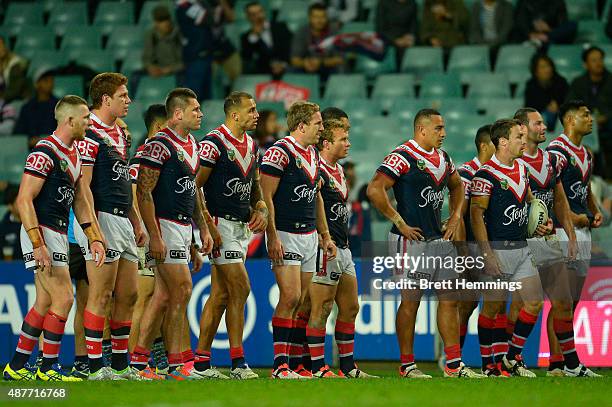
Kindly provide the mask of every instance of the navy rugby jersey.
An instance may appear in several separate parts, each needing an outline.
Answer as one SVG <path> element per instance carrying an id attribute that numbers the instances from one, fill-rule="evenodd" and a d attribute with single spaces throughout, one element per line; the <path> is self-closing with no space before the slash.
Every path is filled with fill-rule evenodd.
<path id="1" fill-rule="evenodd" d="M 125 135 L 118 125 L 108 126 L 101 121 L 96 115 L 91 113 L 92 124 L 86 133 L 86 138 L 77 143 L 83 162 L 83 166 L 93 166 L 93 173 L 90 187 L 93 195 L 95 210 L 113 214 L 123 217 L 127 217 L 132 205 L 132 198 L 131 179 L 129 173 L 128 158 L 129 152 Z"/>
<path id="2" fill-rule="evenodd" d="M 464 189 L 465 199 L 467 202 L 467 209 L 464 217 L 464 221 L 466 233 L 466 241 L 474 241 L 474 238 L 471 226 L 470 217 L 470 189 L 472 180 L 477 171 L 479 170 L 482 165 L 477 156 L 473 158 L 473 159 L 465 163 L 458 168 L 458 172 L 461 178 Z"/>
<path id="3" fill-rule="evenodd" d="M 316 229 L 316 198 L 320 176 L 319 154 L 314 146 L 301 147 L 291 135 L 278 141 L 266 151 L 261 163 L 261 173 L 280 178 L 278 188 L 273 198 L 276 226 L 277 230 L 293 233 L 310 233 Z"/>
<path id="4" fill-rule="evenodd" d="M 251 193 L 257 169 L 258 155 L 257 147 L 252 138 L 245 131 L 242 142 L 233 136 L 230 130 L 223 124 L 206 135 L 200 144 L 200 164 L 204 167 L 213 168 L 203 188 L 208 209 L 212 216 L 247 222 L 250 216 L 250 208 Z"/>
<path id="5" fill-rule="evenodd" d="M 571 211 L 577 214 L 586 214 L 591 220 L 593 216 L 588 208 L 587 201 L 590 180 L 592 172 L 592 156 L 586 149 L 584 145 L 577 146 L 572 143 L 567 136 L 562 134 L 550 143 L 547 150 L 554 154 L 559 161 L 560 174 L 559 176 L 569 203 Z"/>
<path id="6" fill-rule="evenodd" d="M 560 169 L 558 166 L 558 159 L 556 155 L 538 148 L 536 155 L 532 157 L 524 153 L 520 160 L 526 166 L 529 177 L 530 189 L 535 197 L 542 200 L 547 205 L 550 218 L 553 214 L 554 194 L 555 185 L 561 181 L 557 176 Z"/>
<path id="7" fill-rule="evenodd" d="M 39 141 L 27 157 L 24 172 L 29 175 L 44 179 L 45 181 L 38 195 L 33 202 L 39 224 L 63 234 L 67 233 L 69 221 L 69 214 L 74 198 L 76 184 L 81 175 L 81 157 L 75 144 L 70 149 L 54 134 Z"/>
<path id="8" fill-rule="evenodd" d="M 338 248 L 348 248 L 348 218 L 349 213 L 347 204 L 348 196 L 348 189 L 342 166 L 337 163 L 334 167 L 330 165 L 321 157 L 320 162 L 322 186 L 321 187 L 321 193 L 324 203 L 326 218 L 332 240 L 336 243 Z"/>
<path id="9" fill-rule="evenodd" d="M 501 164 L 495 156 L 481 167 L 472 179 L 471 187 L 471 197 L 486 196 L 490 198 L 488 206 L 484 213 L 484 217 L 489 241 L 494 242 L 502 242 L 509 241 L 526 243 L 527 234 L 528 212 L 527 198 L 529 189 L 529 183 L 526 166 L 521 161 L 515 160 L 512 167 Z"/>
<path id="10" fill-rule="evenodd" d="M 140 161 L 146 142 L 150 139 L 147 139 L 142 145 L 138 147 L 134 155 L 129 162 L 129 173 L 131 181 L 135 184 L 137 183 L 140 166 Z"/>
<path id="11" fill-rule="evenodd" d="M 387 156 L 377 170 L 395 181 L 393 188 L 398 211 L 404 221 L 411 227 L 418 227 L 423 231 L 423 235 L 426 240 L 438 239 L 443 236 L 441 229 L 441 209 L 443 205 L 445 193 L 449 178 L 456 170 L 452 161 L 446 152 L 440 149 L 434 149 L 429 152 L 420 147 L 414 140 L 410 140 L 399 146 Z M 394 224 L 390 232 L 400 235 L 399 231 Z"/>
<path id="12" fill-rule="evenodd" d="M 152 193 L 155 206 L 156 217 L 177 222 L 186 225 L 191 224 L 192 215 L 195 207 L 196 193 L 195 177 L 199 168 L 199 147 L 193 136 L 190 133 L 185 141 L 172 130 L 166 127 L 158 133 L 145 144 L 140 159 L 140 167 L 147 167 L 160 171 L 158 182 Z"/>

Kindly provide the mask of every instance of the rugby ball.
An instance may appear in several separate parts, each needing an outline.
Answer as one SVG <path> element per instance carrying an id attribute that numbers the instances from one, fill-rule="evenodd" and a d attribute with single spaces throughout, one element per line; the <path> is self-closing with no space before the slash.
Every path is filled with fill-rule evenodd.
<path id="1" fill-rule="evenodd" d="M 544 224 L 548 223 L 548 209 L 545 203 L 541 199 L 534 198 L 530 203 L 529 209 L 527 230 L 528 228 L 528 236 L 533 237 L 538 226 Z"/>

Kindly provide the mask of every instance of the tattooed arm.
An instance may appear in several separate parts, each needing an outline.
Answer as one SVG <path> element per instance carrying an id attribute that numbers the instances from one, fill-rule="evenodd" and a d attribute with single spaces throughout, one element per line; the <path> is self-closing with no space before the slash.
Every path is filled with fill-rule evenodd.
<path id="1" fill-rule="evenodd" d="M 259 170 L 256 170 L 250 198 L 251 216 L 249 223 L 249 228 L 255 233 L 263 232 L 267 227 L 269 216 L 269 212 L 266 203 L 263 198 L 263 193 L 261 187 Z"/>
<path id="2" fill-rule="evenodd" d="M 158 182 L 160 171 L 149 167 L 141 166 L 138 176 L 136 195 L 142 218 L 150 238 L 149 246 L 150 252 L 153 258 L 161 262 L 165 259 L 166 247 L 162 239 L 160 231 L 156 220 L 155 211 L 155 205 L 153 200 L 152 193 Z"/>

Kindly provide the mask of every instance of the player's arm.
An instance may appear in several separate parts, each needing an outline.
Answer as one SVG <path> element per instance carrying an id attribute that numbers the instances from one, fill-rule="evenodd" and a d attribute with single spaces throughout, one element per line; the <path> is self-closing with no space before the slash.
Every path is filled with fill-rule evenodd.
<path id="1" fill-rule="evenodd" d="M 556 217 L 569 238 L 568 247 L 568 256 L 569 260 L 574 260 L 577 253 L 577 241 L 574 227 L 571 216 L 571 212 L 568 201 L 561 182 L 556 182 L 554 189 L 554 201 L 553 208 Z"/>
<path id="2" fill-rule="evenodd" d="M 371 203 L 379 212 L 393 223 L 404 237 L 410 240 L 423 240 L 421 228 L 413 228 L 407 225 L 400 215 L 390 203 L 387 191 L 395 185 L 395 180 L 377 171 L 367 187 L 367 195 Z"/>
<path id="3" fill-rule="evenodd" d="M 207 221 L 207 217 L 204 213 L 208 214 L 205 199 L 201 188 L 196 188 L 196 199 L 194 208 L 193 217 L 194 221 L 198 227 L 200 232 L 200 236 L 202 243 L 202 247 L 201 249 L 202 253 L 206 254 L 210 253 L 213 248 L 213 241 L 208 225 Z"/>
<path id="4" fill-rule="evenodd" d="M 137 200 L 133 200 L 132 205 L 128 213 L 128 218 L 132 225 L 134 232 L 135 239 L 138 247 L 144 247 L 146 240 L 146 236 L 145 232 L 142 227 L 142 222 L 139 210 L 139 206 Z"/>
<path id="5" fill-rule="evenodd" d="M 269 256 L 272 261 L 282 261 L 284 253 L 283 248 L 277 233 L 275 221 L 275 209 L 273 201 L 273 198 L 278 188 L 281 178 L 263 173 L 260 180 L 263 198 L 269 212 L 267 228 L 266 229 L 266 233 L 268 244 L 268 252 Z"/>
<path id="6" fill-rule="evenodd" d="M 75 198 L 73 204 L 74 214 L 88 240 L 90 250 L 97 267 L 101 267 L 104 263 L 106 251 L 106 247 L 104 237 L 97 222 L 93 209 L 90 205 L 85 194 L 86 187 L 83 186 L 83 180 L 81 176 L 75 185 Z"/>
<path id="7" fill-rule="evenodd" d="M 461 178 L 456 170 L 451 175 L 447 184 L 450 196 L 449 203 L 449 208 L 451 212 L 443 238 L 446 240 L 454 240 L 458 228 L 462 223 L 463 206 L 465 198 L 465 194 L 463 184 Z M 465 229 L 463 226 L 463 235 L 465 239 Z"/>
<path id="8" fill-rule="evenodd" d="M 213 221 L 212 217 L 206 208 L 202 210 L 203 216 L 213 241 L 213 250 L 220 248 L 222 244 L 222 239 Z M 200 167 L 196 176 L 196 186 L 199 194 L 202 194 L 203 203 L 205 200 L 202 191 L 202 187 L 206 184 L 212 172 L 213 168 L 208 166 L 204 165 L 204 161 L 201 160 L 202 165 Z"/>
<path id="9" fill-rule="evenodd" d="M 481 252 L 484 257 L 486 270 L 487 273 L 496 276 L 501 275 L 501 273 L 496 256 L 491 247 L 488 239 L 488 235 L 484 219 L 484 215 L 489 205 L 490 196 L 482 195 L 480 196 L 472 196 L 470 207 L 470 220 L 473 234 L 475 240 L 478 244 Z"/>
<path id="10" fill-rule="evenodd" d="M 321 239 L 321 247 L 327 254 L 330 260 L 334 258 L 337 253 L 337 249 L 332 239 L 330 234 L 325 212 L 324 201 L 322 197 L 321 192 L 317 192 L 316 211 L 316 223 L 317 231 Z"/>
<path id="11" fill-rule="evenodd" d="M 266 202 L 263 198 L 263 194 L 260 181 L 261 178 L 259 169 L 256 169 L 253 181 L 250 199 L 251 213 L 249 224 L 249 228 L 255 233 L 263 232 L 266 228 L 268 223 L 269 213 Z"/>
<path id="12" fill-rule="evenodd" d="M 39 225 L 33 202 L 40 192 L 45 182 L 45 179 L 34 176 L 25 173 L 22 178 L 17 198 L 14 205 L 18 208 L 20 218 L 23 226 L 33 246 L 33 255 L 36 265 L 41 272 L 51 271 L 51 261 L 49 253 L 44 241 Z"/>
<path id="13" fill-rule="evenodd" d="M 587 202 L 587 206 L 589 210 L 593 215 L 593 219 L 590 225 L 593 228 L 599 228 L 603 222 L 603 216 L 598 207 L 596 202 L 595 197 L 592 192 L 590 183 L 589 182 L 588 189 Z"/>
<path id="14" fill-rule="evenodd" d="M 161 261 L 165 260 L 166 248 L 161 236 L 161 232 L 158 226 L 155 215 L 155 205 L 153 199 L 152 192 L 156 186 L 159 178 L 160 170 L 151 168 L 141 165 L 138 176 L 136 194 L 137 199 L 143 221 L 150 238 L 149 247 L 151 255 L 156 260 Z"/>

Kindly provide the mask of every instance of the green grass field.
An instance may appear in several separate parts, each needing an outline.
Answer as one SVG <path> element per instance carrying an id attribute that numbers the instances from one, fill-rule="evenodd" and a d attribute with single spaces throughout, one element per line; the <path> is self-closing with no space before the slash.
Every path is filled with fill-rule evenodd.
<path id="1" fill-rule="evenodd" d="M 36 382 L 32 384 L 0 382 L 0 406 L 8 401 L 7 392 L 12 387 L 59 387 L 67 389 L 67 399 L 48 401 L 29 399 L 20 401 L 17 405 L 49 405 L 116 406 L 148 405 L 157 406 L 227 406 L 231 405 L 252 406 L 314 406 L 341 405 L 349 407 L 358 406 L 389 405 L 454 406 L 487 405 L 498 406 L 544 406 L 549 407 L 572 406 L 612 406 L 612 370 L 599 371 L 606 376 L 601 379 L 549 378 L 525 379 L 521 378 L 469 380 L 444 379 L 434 366 L 422 364 L 422 369 L 435 376 L 432 380 L 419 381 L 399 378 L 392 367 L 363 363 L 363 369 L 383 377 L 377 380 L 318 380 L 294 382 L 268 379 L 269 369 L 258 370 L 261 376 L 266 378 L 248 382 L 226 381 L 158 382 L 90 382 L 52 385 Z M 537 373 L 544 375 L 544 370 Z"/>

